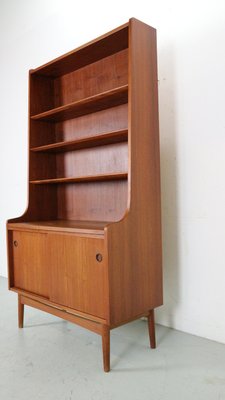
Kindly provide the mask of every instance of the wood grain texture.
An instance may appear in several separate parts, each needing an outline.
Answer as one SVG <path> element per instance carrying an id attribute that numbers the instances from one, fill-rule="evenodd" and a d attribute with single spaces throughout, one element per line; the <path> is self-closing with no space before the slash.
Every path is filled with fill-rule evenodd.
<path id="1" fill-rule="evenodd" d="M 91 315 L 80 311 L 75 309 L 72 309 L 68 307 L 55 303 L 43 297 L 14 287 L 12 287 L 11 290 L 21 295 L 21 299 L 24 297 L 31 299 L 43 304 L 47 305 L 52 308 L 55 308 L 59 310 L 64 311 L 68 313 L 83 319 L 86 319 L 90 321 L 96 322 L 102 325 L 104 325 L 107 323 L 106 319 Z"/>
<path id="2" fill-rule="evenodd" d="M 29 77 L 30 83 L 30 91 L 32 99 L 30 103 L 30 115 L 34 115 L 53 108 L 55 107 L 54 94 L 54 81 L 52 78 L 48 78 L 43 76 L 32 76 L 30 73 Z"/>
<path id="3" fill-rule="evenodd" d="M 123 142 L 121 143 L 112 144 L 109 146 L 101 146 L 89 149 L 81 149 L 75 152 L 68 152 L 65 154 L 60 153 L 56 155 L 57 171 L 56 169 L 57 177 L 61 177 L 63 176 L 67 177 L 72 176 L 77 177 L 81 176 L 108 175 L 109 177 L 102 180 L 110 180 L 110 175 L 111 176 L 119 174 L 121 172 L 127 173 L 128 169 L 128 148 L 127 143 Z M 43 179 L 46 177 L 42 175 Z"/>
<path id="4" fill-rule="evenodd" d="M 115 173 L 96 175 L 91 175 L 75 177 L 68 177 L 58 178 L 46 179 L 30 181 L 31 184 L 47 184 L 70 183 L 75 182 L 73 183 L 99 181 L 116 180 L 127 179 L 127 173 L 122 172 L 120 173 Z"/>
<path id="5" fill-rule="evenodd" d="M 127 207 L 127 180 L 123 180 L 86 182 L 77 184 L 58 185 L 58 219 L 78 220 L 109 221 L 117 221 L 122 218 Z"/>
<path id="6" fill-rule="evenodd" d="M 125 217 L 121 222 L 111 225 L 107 229 L 107 235 L 109 258 L 110 308 L 111 323 L 115 324 L 125 320 L 162 304 L 162 260 L 161 235 L 160 186 L 158 112 L 157 79 L 156 44 L 156 30 L 134 19 L 131 19 L 129 29 L 129 96 L 128 105 L 129 109 L 128 126 L 129 163 L 128 177 L 129 209 Z"/>
<path id="7" fill-rule="evenodd" d="M 127 136 L 128 132 L 127 129 L 123 129 L 101 134 L 98 134 L 95 136 L 90 137 L 90 136 L 75 140 L 56 142 L 58 143 L 53 143 L 40 146 L 31 148 L 31 151 L 36 152 L 53 152 L 53 153 L 70 151 L 83 149 L 112 144 L 127 141 Z"/>
<path id="8" fill-rule="evenodd" d="M 68 321 L 90 330 L 98 334 L 102 335 L 102 324 L 77 316 L 65 311 L 55 308 L 43 303 L 37 301 L 33 299 L 28 296 L 21 296 L 21 302 L 25 305 L 32 307 L 51 314 Z"/>
<path id="9" fill-rule="evenodd" d="M 122 104 L 127 103 L 128 89 L 128 85 L 123 85 L 100 93 L 92 96 L 87 97 L 83 99 L 67 104 L 45 111 L 39 114 L 31 115 L 31 119 L 34 120 L 54 122 L 62 121 L 74 118 L 91 113 L 92 113 Z"/>
<path id="10" fill-rule="evenodd" d="M 127 103 L 122 105 L 110 108 L 83 116 L 60 122 L 54 123 L 55 131 L 56 141 L 68 141 L 72 140 L 81 139 L 85 137 L 90 137 L 96 136 L 96 133 L 103 134 L 114 130 L 127 129 L 128 127 L 128 107 Z M 46 122 L 42 122 L 43 125 L 45 123 L 49 125 L 50 124 Z M 45 144 L 44 137 L 42 143 Z M 34 122 L 39 124 L 41 123 L 36 121 Z"/>
<path id="11" fill-rule="evenodd" d="M 48 260 L 51 278 L 50 279 L 50 298 L 53 302 L 91 314 L 105 319 L 107 312 L 106 307 L 106 294 L 107 276 L 106 265 L 107 256 L 104 251 L 104 240 L 98 239 L 68 236 L 57 234 L 52 234 L 48 236 Z M 100 263 L 96 258 L 97 254 L 101 254 L 102 258 Z"/>
<path id="12" fill-rule="evenodd" d="M 110 223 L 105 221 L 94 221 L 58 220 L 51 220 L 47 221 L 36 221 L 24 222 L 8 223 L 8 228 L 9 232 L 17 230 L 22 231 L 38 231 L 38 232 L 42 231 L 59 232 L 72 233 L 98 235 L 104 235 L 104 228 Z M 12 239 L 10 239 L 10 243 L 12 243 Z"/>
<path id="13" fill-rule="evenodd" d="M 126 49 L 108 57 L 101 59 L 96 62 L 74 71 L 68 74 L 66 74 L 54 80 L 54 107 L 58 107 L 84 99 L 96 96 L 106 92 L 106 96 L 110 94 L 111 91 L 115 91 L 115 88 L 121 88 L 127 85 L 128 81 L 128 50 Z M 107 96 L 105 100 L 107 101 Z"/>
<path id="14" fill-rule="evenodd" d="M 26 290 L 38 294 L 47 298 L 49 297 L 49 275 L 48 260 L 45 255 L 48 254 L 47 235 L 42 233 L 36 233 L 13 231 L 12 237 L 13 243 L 12 249 L 13 249 L 14 282 L 15 287 Z"/>

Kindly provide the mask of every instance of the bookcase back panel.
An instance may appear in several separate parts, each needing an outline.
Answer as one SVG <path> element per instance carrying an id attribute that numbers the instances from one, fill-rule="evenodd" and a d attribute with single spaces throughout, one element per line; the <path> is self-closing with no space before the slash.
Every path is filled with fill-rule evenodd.
<path id="1" fill-rule="evenodd" d="M 29 176 L 31 181 L 37 179 L 49 179 L 55 176 L 57 168 L 56 159 L 55 155 L 53 154 L 46 155 L 45 153 L 32 153 L 31 151 L 30 160 L 30 167 Z"/>
<path id="2" fill-rule="evenodd" d="M 54 80 L 51 78 L 44 77 L 39 75 L 35 75 L 30 77 L 30 114 L 33 115 L 40 113 L 46 110 L 48 110 L 54 108 L 55 101 L 54 98 Z"/>
<path id="3" fill-rule="evenodd" d="M 124 129 L 127 129 L 128 125 L 128 104 L 124 104 L 119 106 L 114 107 L 87 115 L 56 123 L 52 123 L 44 121 L 31 121 L 30 126 L 30 146 L 31 148 L 58 142 L 74 140 L 87 137 L 91 137 L 96 135 Z"/>
<path id="4" fill-rule="evenodd" d="M 56 142 L 56 139 L 55 126 L 53 123 L 40 121 L 35 121 L 31 120 L 30 125 L 30 148 L 34 147 L 52 143 Z"/>
<path id="5" fill-rule="evenodd" d="M 30 115 L 32 116 L 62 106 L 94 96 L 104 93 L 108 91 L 122 87 L 128 83 L 128 49 L 124 49 L 124 50 L 92 63 L 57 78 L 44 76 L 36 74 L 30 74 L 30 93 L 32 101 L 30 103 Z"/>
<path id="6" fill-rule="evenodd" d="M 106 182 L 81 183 L 75 185 L 71 184 L 63 185 L 58 185 L 58 219 L 101 221 L 116 221 L 122 219 L 127 207 L 127 181 L 108 181 Z"/>
<path id="7" fill-rule="evenodd" d="M 57 185 L 30 185 L 29 192 L 29 205 L 27 213 L 23 217 L 24 221 L 46 220 L 57 219 Z"/>
<path id="8" fill-rule="evenodd" d="M 60 153 L 56 155 L 57 171 L 57 175 L 52 177 L 68 177 L 72 176 L 76 177 L 88 175 L 95 175 L 109 173 L 123 172 L 127 172 L 128 168 L 128 147 L 126 142 L 119 143 L 103 146 L 80 150 L 74 152 Z"/>
<path id="9" fill-rule="evenodd" d="M 57 107 L 92 96 L 105 91 L 127 84 L 128 80 L 128 50 L 126 49 L 119 52 L 70 73 L 62 76 L 54 80 L 54 106 Z"/>
<path id="10" fill-rule="evenodd" d="M 56 141 L 67 141 L 76 139 L 84 137 L 90 137 L 94 135 L 109 132 L 114 130 L 127 129 L 128 125 L 128 108 L 127 104 L 126 104 L 111 108 L 95 113 L 90 114 L 77 118 L 67 120 L 63 122 L 59 122 L 55 124 L 55 129 Z M 54 138 L 54 135 L 51 136 Z"/>

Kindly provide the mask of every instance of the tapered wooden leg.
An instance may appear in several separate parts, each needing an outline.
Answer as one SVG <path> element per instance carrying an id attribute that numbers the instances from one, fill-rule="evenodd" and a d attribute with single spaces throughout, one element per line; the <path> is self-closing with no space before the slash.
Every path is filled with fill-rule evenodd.
<path id="1" fill-rule="evenodd" d="M 21 297 L 22 296 L 18 295 L 18 324 L 19 328 L 23 328 L 24 314 L 24 304 L 21 303 Z"/>
<path id="2" fill-rule="evenodd" d="M 109 372 L 110 370 L 110 331 L 109 327 L 104 325 L 103 327 L 102 336 L 102 342 L 103 360 L 104 370 L 105 372 Z"/>
<path id="3" fill-rule="evenodd" d="M 149 335 L 150 343 L 150 347 L 154 349 L 155 348 L 156 348 L 155 330 L 155 326 L 154 313 L 154 309 L 153 309 L 149 311 L 148 320 Z"/>

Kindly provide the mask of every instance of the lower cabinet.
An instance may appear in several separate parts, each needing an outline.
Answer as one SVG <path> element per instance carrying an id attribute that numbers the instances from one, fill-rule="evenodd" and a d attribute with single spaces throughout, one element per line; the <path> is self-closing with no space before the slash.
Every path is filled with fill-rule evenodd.
<path id="1" fill-rule="evenodd" d="M 13 231 L 12 236 L 12 246 L 13 250 L 12 254 L 13 274 L 13 286 L 47 298 L 54 303 L 102 318 L 106 318 L 106 284 L 107 286 L 106 256 L 104 250 L 104 239 L 93 237 L 82 237 L 71 234 L 45 233 L 34 233 L 18 231 Z"/>
<path id="2" fill-rule="evenodd" d="M 15 287 L 22 289 L 47 298 L 49 297 L 49 274 L 48 257 L 46 256 L 48 253 L 47 234 L 43 233 L 34 233 L 19 231 L 13 231 L 12 236 L 12 247 L 13 279 L 13 283 Z"/>

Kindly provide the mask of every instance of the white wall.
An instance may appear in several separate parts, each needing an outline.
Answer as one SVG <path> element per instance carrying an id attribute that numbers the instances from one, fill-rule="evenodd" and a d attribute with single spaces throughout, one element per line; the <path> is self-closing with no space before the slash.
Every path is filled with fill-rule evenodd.
<path id="1" fill-rule="evenodd" d="M 0 274 L 6 277 L 5 219 L 22 214 L 26 204 L 27 158 L 27 84 L 28 70 L 48 61 L 125 22 L 133 15 L 158 29 L 158 55 L 160 110 L 161 158 L 163 227 L 165 305 L 156 313 L 158 322 L 178 329 L 225 343 L 225 289 L 225 145 L 225 1 L 209 1 L 153 0 L 133 2 L 128 7 L 125 2 L 115 0 L 111 2 L 89 1 L 77 2 L 70 0 L 0 0 L 0 130 L 1 134 L 0 159 L 0 236 Z"/>

